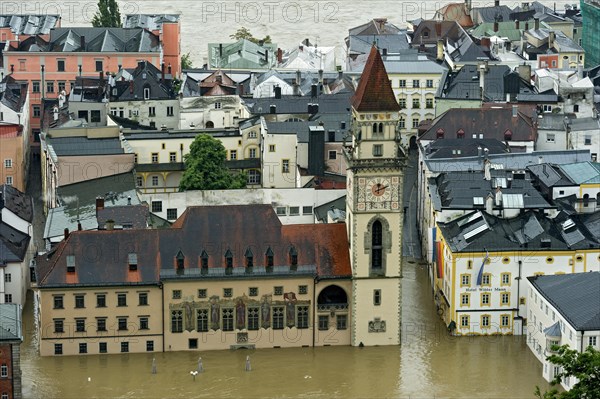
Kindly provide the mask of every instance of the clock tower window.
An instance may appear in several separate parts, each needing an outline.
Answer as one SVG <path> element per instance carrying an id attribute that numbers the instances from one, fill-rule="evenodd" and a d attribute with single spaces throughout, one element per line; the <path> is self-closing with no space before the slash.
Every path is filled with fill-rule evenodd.
<path id="1" fill-rule="evenodd" d="M 380 221 L 375 221 L 372 226 L 372 245 L 371 268 L 374 270 L 380 271 L 383 266 L 383 257 L 382 234 L 382 225 Z"/>

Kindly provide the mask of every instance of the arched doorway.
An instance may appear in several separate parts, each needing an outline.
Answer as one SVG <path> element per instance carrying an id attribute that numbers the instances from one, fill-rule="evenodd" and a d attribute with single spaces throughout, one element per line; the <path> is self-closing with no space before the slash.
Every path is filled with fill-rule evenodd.
<path id="1" fill-rule="evenodd" d="M 412 150 L 416 150 L 417 148 L 417 137 L 415 136 L 411 136 L 409 140 L 409 149 Z"/>
<path id="2" fill-rule="evenodd" d="M 207 121 L 205 125 L 206 128 L 214 128 L 214 122 L 210 121 Z"/>

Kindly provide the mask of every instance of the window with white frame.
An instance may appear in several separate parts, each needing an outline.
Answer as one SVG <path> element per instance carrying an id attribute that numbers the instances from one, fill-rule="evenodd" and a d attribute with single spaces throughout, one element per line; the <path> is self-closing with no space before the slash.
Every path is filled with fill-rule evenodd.
<path id="1" fill-rule="evenodd" d="M 13 176 L 7 176 L 6 179 L 6 184 L 9 185 L 13 185 Z"/>
<path id="2" fill-rule="evenodd" d="M 549 143 L 554 143 L 555 141 L 555 134 L 553 133 L 547 133 L 546 136 L 546 142 Z"/>
<path id="3" fill-rule="evenodd" d="M 7 168 L 12 168 L 13 164 L 12 159 L 5 159 L 4 162 L 4 167 Z"/>
<path id="4" fill-rule="evenodd" d="M 597 336 L 592 336 L 588 337 L 588 346 L 596 347 L 597 345 Z"/>

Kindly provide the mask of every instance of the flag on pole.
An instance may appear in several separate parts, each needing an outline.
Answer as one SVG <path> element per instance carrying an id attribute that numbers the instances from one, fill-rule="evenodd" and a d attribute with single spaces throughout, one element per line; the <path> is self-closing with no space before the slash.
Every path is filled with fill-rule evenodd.
<path id="1" fill-rule="evenodd" d="M 484 266 L 486 263 L 489 257 L 489 253 L 486 248 L 486 254 L 485 258 L 484 258 L 478 274 L 477 280 L 477 284 L 478 286 L 482 285 L 482 281 Z"/>

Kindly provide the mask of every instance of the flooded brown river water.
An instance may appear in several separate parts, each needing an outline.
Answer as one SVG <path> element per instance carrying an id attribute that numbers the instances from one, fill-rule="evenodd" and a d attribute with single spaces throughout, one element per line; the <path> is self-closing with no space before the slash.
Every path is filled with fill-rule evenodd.
<path id="1" fill-rule="evenodd" d="M 28 333 L 22 348 L 24 398 L 213 398 L 217 397 L 284 398 L 531 398 L 536 384 L 545 389 L 549 386 L 541 377 L 541 366 L 529 352 L 522 337 L 493 337 L 453 338 L 448 336 L 433 307 L 425 267 L 407 263 L 404 270 L 404 285 L 403 343 L 401 347 L 383 347 L 367 348 L 337 347 L 225 351 L 58 357 L 38 357 L 35 340 L 30 332 L 33 321 L 30 299 L 24 315 L 24 329 Z M 196 369 L 199 355 L 203 358 L 204 372 L 193 378 L 189 372 Z M 245 357 L 251 355 L 252 371 L 244 371 Z M 152 374 L 152 357 L 156 357 L 157 374 Z"/>

